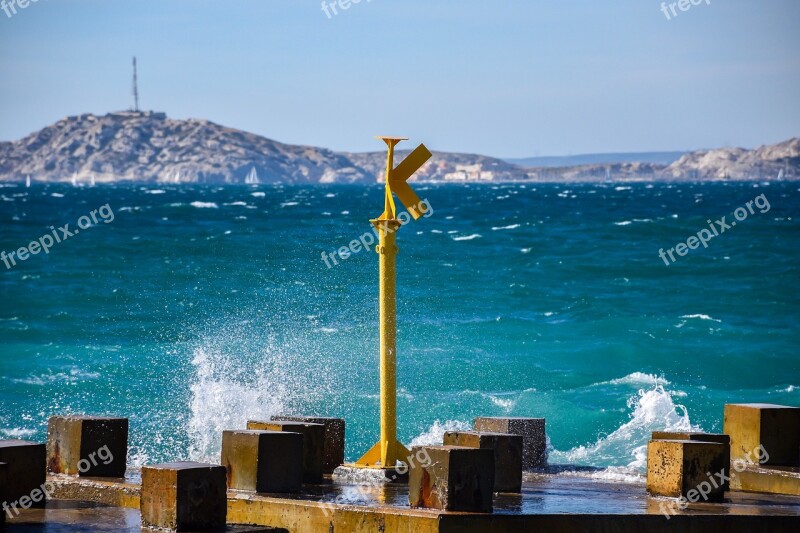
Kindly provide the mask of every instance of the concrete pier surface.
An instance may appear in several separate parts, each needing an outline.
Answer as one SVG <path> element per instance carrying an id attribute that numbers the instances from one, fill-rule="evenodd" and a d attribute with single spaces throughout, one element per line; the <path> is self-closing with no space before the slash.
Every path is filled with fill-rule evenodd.
<path id="1" fill-rule="evenodd" d="M 235 491 L 228 491 L 228 524 L 248 524 L 228 528 L 232 531 L 278 531 L 301 532 L 372 532 L 376 531 L 419 532 L 515 532 L 547 528 L 556 531 L 704 531 L 723 528 L 728 533 L 743 531 L 800 531 L 800 497 L 740 492 L 727 493 L 724 502 L 690 504 L 683 510 L 671 505 L 675 500 L 647 496 L 643 485 L 600 481 L 562 474 L 525 474 L 522 494 L 498 494 L 494 496 L 494 514 L 454 513 L 408 507 L 408 485 L 362 486 L 330 482 L 304 487 L 300 494 L 267 495 Z M 140 474 L 133 470 L 123 479 L 116 480 L 52 476 L 54 500 L 44 509 L 31 509 L 7 520 L 6 531 L 140 531 L 139 498 Z"/>

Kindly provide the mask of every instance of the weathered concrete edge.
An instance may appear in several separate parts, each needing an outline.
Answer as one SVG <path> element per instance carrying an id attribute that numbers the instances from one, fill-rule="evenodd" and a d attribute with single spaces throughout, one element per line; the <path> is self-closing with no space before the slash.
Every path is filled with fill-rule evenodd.
<path id="1" fill-rule="evenodd" d="M 733 470 L 731 472 L 731 489 L 747 492 L 800 496 L 800 472 L 796 471 L 784 471 L 778 468 L 766 468 L 758 466 L 751 466 L 740 472 Z"/>
<path id="2" fill-rule="evenodd" d="M 241 493 L 236 491 L 228 491 L 228 523 L 277 527 L 295 531 L 330 531 L 331 524 L 338 531 L 376 531 L 383 527 L 388 531 L 434 533 L 439 531 L 438 520 L 439 512 L 419 510 L 366 507 L 337 504 L 328 504 L 304 500 L 288 499 Z M 140 509 L 140 485 L 125 483 L 121 480 L 101 480 L 57 475 L 47 478 L 52 485 L 51 493 L 54 499 L 88 501 L 116 507 Z"/>
<path id="3" fill-rule="evenodd" d="M 284 528 L 293 531 L 329 532 L 334 531 L 360 532 L 389 531 L 401 533 L 485 533 L 489 531 L 501 533 L 514 533 L 527 530 L 573 531 L 578 530 L 634 532 L 671 532 L 676 530 L 698 532 L 724 528 L 727 533 L 749 532 L 769 527 L 769 531 L 794 533 L 800 520 L 797 516 L 743 515 L 718 514 L 698 515 L 676 515 L 667 520 L 662 514 L 626 515 L 587 514 L 583 515 L 557 514 L 522 515 L 455 513 L 382 507 L 368 507 L 334 504 L 247 494 L 228 491 L 228 522 L 233 523 Z M 139 508 L 139 485 L 112 481 L 51 475 L 47 480 L 52 483 L 54 498 L 95 502 L 118 507 Z"/>
<path id="4" fill-rule="evenodd" d="M 720 515 L 677 515 L 668 520 L 663 515 L 628 515 L 588 514 L 584 515 L 564 514 L 538 515 L 473 515 L 444 514 L 439 517 L 439 533 L 446 533 L 517 533 L 521 531 L 548 531 L 552 533 L 559 532 L 592 531 L 622 533 L 672 533 L 676 531 L 698 533 L 724 529 L 725 533 L 748 533 L 767 530 L 773 533 L 793 533 L 797 531 L 798 517 L 794 516 Z"/>
<path id="5" fill-rule="evenodd" d="M 51 485 L 50 493 L 54 499 L 88 501 L 116 507 L 140 509 L 140 485 L 127 483 L 120 479 L 112 480 L 102 480 L 95 478 L 77 478 L 72 476 L 58 475 L 52 475 L 47 477 L 47 483 Z"/>

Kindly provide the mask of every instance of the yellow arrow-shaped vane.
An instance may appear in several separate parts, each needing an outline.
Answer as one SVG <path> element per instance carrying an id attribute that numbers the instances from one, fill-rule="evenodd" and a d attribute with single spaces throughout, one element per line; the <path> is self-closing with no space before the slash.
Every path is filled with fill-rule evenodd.
<path id="1" fill-rule="evenodd" d="M 415 220 L 421 217 L 426 211 L 427 207 L 423 205 L 420 199 L 407 182 L 411 175 L 413 174 L 433 156 L 424 144 L 420 144 L 417 148 L 410 153 L 398 166 L 391 171 L 387 184 L 387 194 L 391 195 L 394 192 Z"/>

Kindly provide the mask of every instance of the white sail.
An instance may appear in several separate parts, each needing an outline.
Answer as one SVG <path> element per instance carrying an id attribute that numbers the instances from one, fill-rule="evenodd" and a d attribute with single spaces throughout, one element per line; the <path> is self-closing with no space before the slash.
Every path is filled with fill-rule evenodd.
<path id="1" fill-rule="evenodd" d="M 77 172 L 75 172 L 72 177 L 71 179 L 71 183 L 73 186 L 77 186 Z"/>
<path id="2" fill-rule="evenodd" d="M 248 184 L 259 184 L 260 182 L 257 172 L 256 168 L 252 166 L 251 170 L 245 179 L 245 183 Z"/>
<path id="3" fill-rule="evenodd" d="M 93 174 L 91 174 L 90 180 L 90 184 L 93 188 L 94 187 L 96 183 L 95 180 L 95 175 Z"/>
<path id="4" fill-rule="evenodd" d="M 30 175 L 27 175 L 26 180 L 26 187 L 30 188 L 29 187 L 31 186 L 31 180 Z"/>
<path id="5" fill-rule="evenodd" d="M 178 169 L 175 173 L 173 180 L 174 183 L 180 183 L 180 172 Z"/>

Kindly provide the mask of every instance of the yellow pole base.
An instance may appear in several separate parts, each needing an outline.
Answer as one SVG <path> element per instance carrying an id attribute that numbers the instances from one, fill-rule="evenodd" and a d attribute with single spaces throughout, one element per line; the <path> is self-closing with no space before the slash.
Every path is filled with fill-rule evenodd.
<path id="1" fill-rule="evenodd" d="M 398 467 L 397 462 L 401 462 L 408 464 L 411 453 L 401 442 L 395 441 L 394 446 L 394 450 L 397 455 L 393 458 L 387 457 L 387 463 L 395 463 L 384 465 L 380 462 L 384 452 L 383 447 L 381 442 L 376 443 L 373 447 L 352 465 L 356 467 L 382 469 L 388 468 L 392 469 Z"/>

